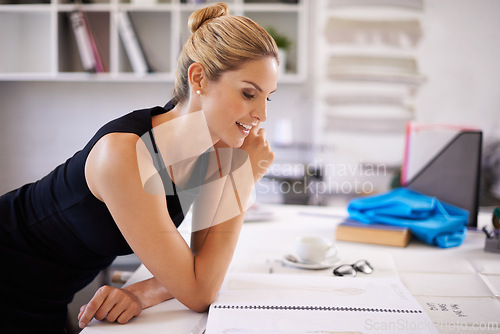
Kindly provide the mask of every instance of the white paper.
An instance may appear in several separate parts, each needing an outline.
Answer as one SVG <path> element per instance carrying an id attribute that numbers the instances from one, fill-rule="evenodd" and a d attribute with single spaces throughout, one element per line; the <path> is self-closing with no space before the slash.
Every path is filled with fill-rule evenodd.
<path id="1" fill-rule="evenodd" d="M 468 259 L 474 267 L 476 271 L 482 274 L 491 275 L 500 275 L 500 255 L 493 253 L 482 252 L 481 257 Z M 491 217 L 489 214 L 488 218 L 491 219 Z M 484 240 L 484 233 L 482 236 Z"/>
<path id="2" fill-rule="evenodd" d="M 440 252 L 433 248 L 426 249 L 424 248 L 414 252 L 403 252 L 395 254 L 392 254 L 399 273 L 441 273 L 445 274 L 449 273 L 462 274 L 475 274 L 476 270 L 469 260 L 463 257 L 458 257 L 455 253 L 445 252 Z"/>
<path id="3" fill-rule="evenodd" d="M 494 296 L 498 298 L 499 296 L 500 298 L 500 275 L 490 275 L 482 274 L 484 275 L 480 275 L 480 276 L 491 291 Z"/>
<path id="4" fill-rule="evenodd" d="M 422 306 L 434 323 L 438 330 L 453 327 L 473 326 L 480 323 L 495 323 L 500 330 L 500 300 L 493 297 L 447 297 L 425 296 L 417 296 L 416 298 Z"/>
<path id="5" fill-rule="evenodd" d="M 403 273 L 399 275 L 401 279 L 413 296 L 438 296 L 461 297 L 490 297 L 493 295 L 491 291 L 478 274 L 445 274 L 423 273 L 411 273 L 409 274 Z"/>
<path id="6" fill-rule="evenodd" d="M 420 305 L 410 294 L 397 278 L 349 278 L 294 275 L 230 274 L 226 278 L 220 293 L 210 308 L 206 334 L 238 333 L 369 333 L 438 333 L 430 319 Z"/>

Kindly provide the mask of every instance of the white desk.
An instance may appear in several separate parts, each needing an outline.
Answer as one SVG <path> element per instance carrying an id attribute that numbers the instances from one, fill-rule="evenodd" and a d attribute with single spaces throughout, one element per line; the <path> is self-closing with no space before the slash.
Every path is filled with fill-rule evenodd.
<path id="1" fill-rule="evenodd" d="M 335 241 L 343 263 L 352 263 L 359 259 L 368 259 L 374 268 L 374 273 L 370 275 L 358 274 L 359 279 L 366 277 L 398 276 L 425 309 L 441 333 L 500 333 L 500 255 L 484 252 L 484 233 L 469 232 L 463 244 L 457 248 L 441 249 L 412 240 L 407 248 L 390 247 Z M 345 210 L 337 208 L 294 206 L 272 206 L 277 215 L 273 220 L 258 222 L 245 222 L 238 245 L 229 271 L 241 273 L 270 273 L 316 275 L 331 276 L 333 280 L 343 278 L 332 276 L 332 269 L 309 271 L 285 266 L 280 262 L 283 255 L 293 251 L 294 239 L 299 236 L 308 235 L 325 236 L 335 240 L 335 227 L 346 214 Z M 190 311 L 176 300 L 170 300 L 143 311 L 140 316 L 133 319 L 126 325 L 94 320 L 82 333 L 86 334 L 109 333 L 199 333 L 192 329 L 205 321 L 204 315 Z M 134 274 L 128 284 L 151 277 L 145 267 L 141 266 Z M 443 315 L 455 312 L 466 317 L 457 317 L 453 322 Z M 180 230 L 183 235 L 187 237 L 189 233 L 186 223 Z M 490 215 L 480 216 L 480 224 L 490 219 Z M 429 310 L 431 303 L 437 310 Z M 460 305 L 457 310 L 454 304 Z"/>

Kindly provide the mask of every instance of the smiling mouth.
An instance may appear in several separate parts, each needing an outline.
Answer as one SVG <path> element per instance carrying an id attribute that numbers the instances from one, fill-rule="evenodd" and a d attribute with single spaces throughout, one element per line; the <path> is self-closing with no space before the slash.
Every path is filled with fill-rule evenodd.
<path id="1" fill-rule="evenodd" d="M 250 125 L 245 124 L 238 122 L 236 122 L 237 125 L 243 129 L 243 130 L 248 131 L 252 129 L 252 126 Z"/>

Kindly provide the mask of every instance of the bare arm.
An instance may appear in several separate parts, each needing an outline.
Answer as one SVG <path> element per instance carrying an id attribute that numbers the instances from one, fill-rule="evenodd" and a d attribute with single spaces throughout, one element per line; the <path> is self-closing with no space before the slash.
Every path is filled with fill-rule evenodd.
<path id="1" fill-rule="evenodd" d="M 152 277 L 152 278 L 138 282 L 122 289 L 132 292 L 139 298 L 143 309 L 145 309 L 155 305 L 166 300 L 173 298 L 172 294 L 168 292 L 164 285 L 161 284 L 156 278 Z"/>
<path id="2" fill-rule="evenodd" d="M 165 196 L 152 194 L 144 190 L 139 174 L 136 152 L 137 136 L 129 134 L 117 134 L 113 133 L 102 138 L 96 145 L 89 156 L 86 167 L 87 181 L 93 193 L 105 203 L 118 227 L 132 249 L 139 258 L 161 284 L 168 288 L 169 292 L 189 308 L 200 311 L 206 308 L 211 298 L 210 287 L 199 277 L 210 275 L 201 268 L 197 268 L 192 252 L 176 228 L 166 209 L 166 201 Z M 211 265 L 217 270 L 217 261 L 213 259 Z"/>
<path id="3" fill-rule="evenodd" d="M 139 315 L 142 310 L 155 305 L 163 301 L 173 298 L 173 297 L 160 282 L 153 277 L 149 279 L 136 283 L 121 289 L 108 286 L 104 286 L 98 289 L 89 303 L 82 306 L 78 315 L 79 325 L 82 328 L 86 326 L 90 320 L 94 317 L 99 320 L 107 319 L 110 322 L 126 323 L 133 317 Z"/>
<path id="4" fill-rule="evenodd" d="M 155 278 L 132 285 L 124 292 L 132 301 L 134 311 L 130 317 L 137 315 L 141 309 L 173 297 L 194 311 L 205 311 L 217 294 L 231 260 L 236 244 L 243 220 L 243 213 L 237 216 L 203 231 L 194 232 L 193 252 L 188 246 L 177 230 L 166 210 L 165 196 L 155 195 L 144 191 L 140 178 L 135 153 L 136 136 L 129 134 L 112 134 L 104 137 L 97 143 L 87 161 L 86 174 L 88 184 L 95 196 L 105 202 L 121 232 L 131 247 L 144 264 L 153 274 Z M 80 315 L 81 327 L 86 325 L 95 314 L 106 317 L 106 309 L 99 315 L 99 301 L 101 304 L 107 299 L 94 297 L 88 305 L 93 307 L 83 307 Z M 262 150 L 263 135 L 252 134 L 249 156 L 267 156 L 272 162 L 273 156 L 268 147 Z M 256 147 L 262 151 L 255 154 Z"/>

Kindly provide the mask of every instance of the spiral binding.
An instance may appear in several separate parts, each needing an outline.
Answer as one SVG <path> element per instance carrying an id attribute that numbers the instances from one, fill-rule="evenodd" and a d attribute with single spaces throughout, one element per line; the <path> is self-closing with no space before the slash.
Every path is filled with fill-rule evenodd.
<path id="1" fill-rule="evenodd" d="M 340 312 L 345 311 L 367 312 L 382 313 L 422 313 L 422 310 L 404 309 L 395 309 L 373 308 L 344 307 L 315 306 L 285 306 L 263 305 L 226 305 L 218 304 L 212 306 L 216 309 L 246 310 L 283 310 L 287 311 L 292 310 L 302 310 L 325 311 L 336 311 Z"/>

